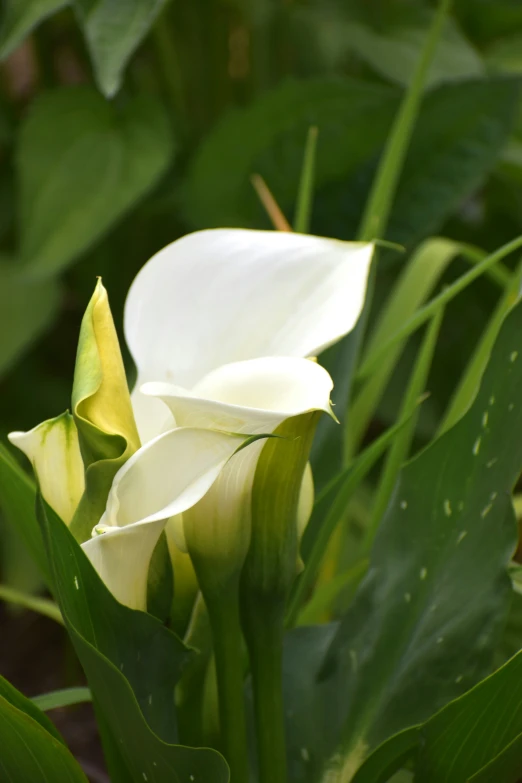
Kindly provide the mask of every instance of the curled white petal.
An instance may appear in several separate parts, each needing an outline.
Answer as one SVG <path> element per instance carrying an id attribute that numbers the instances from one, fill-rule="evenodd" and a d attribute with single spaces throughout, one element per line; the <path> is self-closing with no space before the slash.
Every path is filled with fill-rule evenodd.
<path id="1" fill-rule="evenodd" d="M 107 586 L 120 602 L 137 609 L 145 609 L 147 578 L 151 555 L 168 518 L 182 513 L 198 502 L 208 491 L 229 459 L 246 439 L 234 435 L 202 429 L 178 428 L 157 437 L 136 452 L 116 474 L 109 496 L 106 511 L 93 533 L 93 538 L 83 544 L 83 548 Z"/>
<path id="2" fill-rule="evenodd" d="M 219 368 L 209 374 L 191 391 L 165 383 L 147 383 L 141 388 L 144 395 L 159 397 L 169 408 L 177 423 L 182 426 L 209 427 L 219 430 L 247 434 L 270 433 L 287 418 L 309 411 L 322 410 L 331 414 L 330 395 L 333 386 L 332 379 L 326 370 L 316 363 L 305 359 L 292 357 L 269 357 L 229 364 Z"/>
<path id="3" fill-rule="evenodd" d="M 217 229 L 198 232 L 179 239 L 156 254 L 140 271 L 129 292 L 125 314 L 125 335 L 138 369 L 137 389 L 148 381 L 160 381 L 191 388 L 214 369 L 223 365 L 264 356 L 312 357 L 353 329 L 362 309 L 373 248 L 372 244 L 346 242 L 291 233 L 234 229 Z M 146 439 L 154 431 L 154 404 L 140 405 L 136 400 L 136 414 L 142 437 Z"/>

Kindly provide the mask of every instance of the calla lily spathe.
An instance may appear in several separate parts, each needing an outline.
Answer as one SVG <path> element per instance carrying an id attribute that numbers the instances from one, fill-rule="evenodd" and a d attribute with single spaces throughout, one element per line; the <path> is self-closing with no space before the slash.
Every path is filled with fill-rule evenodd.
<path id="1" fill-rule="evenodd" d="M 138 428 L 143 442 L 167 426 L 193 426 L 248 435 L 273 433 L 286 419 L 315 411 L 330 412 L 331 377 L 321 366 L 308 360 L 352 330 L 363 306 L 373 245 L 342 242 L 310 236 L 259 231 L 218 229 L 199 232 L 180 239 L 156 254 L 139 273 L 129 292 L 125 313 L 125 335 L 139 373 L 132 397 Z M 257 443 L 233 457 L 207 495 L 177 522 L 179 545 L 186 544 L 194 560 L 209 562 L 207 571 L 215 587 L 241 570 L 250 541 L 250 492 L 262 443 Z M 309 472 L 303 487 L 309 498 L 311 482 Z"/>
<path id="2" fill-rule="evenodd" d="M 139 273 L 130 290 L 125 311 L 125 336 L 139 372 L 131 403 L 142 445 L 133 436 L 128 458 L 115 475 L 104 512 L 93 526 L 92 536 L 81 545 L 110 589 L 121 602 L 138 609 L 145 609 L 147 575 L 151 554 L 168 520 L 176 541 L 200 562 L 210 558 L 214 578 L 219 582 L 238 572 L 246 556 L 250 535 L 250 492 L 263 440 L 250 444 L 251 437 L 273 433 L 288 419 L 317 411 L 330 412 L 331 377 L 319 364 L 308 360 L 353 329 L 363 305 L 373 246 L 292 234 L 244 230 L 224 229 L 198 232 L 174 242 L 154 256 Z M 109 392 L 115 372 L 119 384 L 114 406 L 122 403 L 120 359 L 113 363 L 114 341 L 107 319 L 107 300 L 100 288 L 89 318 L 97 317 L 104 328 L 96 329 L 96 318 L 84 333 L 77 365 L 90 380 L 90 362 L 94 362 L 98 399 L 110 412 Z M 60 471 L 47 471 L 48 486 L 42 486 L 43 495 L 59 514 L 56 498 L 68 469 L 80 459 L 76 432 L 74 460 L 52 457 Z M 28 453 L 40 477 L 39 464 L 49 456 L 49 442 L 26 440 L 36 431 L 13 434 L 10 439 Z M 304 476 L 299 521 L 302 528 L 311 508 L 312 482 L 309 468 Z M 99 416 L 94 395 L 92 405 L 83 405 L 83 417 L 101 431 L 107 415 Z M 75 378 L 75 389 L 81 388 L 81 379 Z M 72 517 L 69 500 L 66 520 Z"/>

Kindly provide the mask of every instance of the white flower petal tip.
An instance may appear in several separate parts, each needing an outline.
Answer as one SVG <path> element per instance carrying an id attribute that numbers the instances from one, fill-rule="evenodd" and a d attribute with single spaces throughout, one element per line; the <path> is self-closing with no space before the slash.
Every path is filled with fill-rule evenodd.
<path id="1" fill-rule="evenodd" d="M 300 234 L 239 229 L 216 229 L 197 232 L 181 238 L 156 254 L 140 271 L 130 289 L 125 309 L 125 335 L 139 371 L 139 384 L 152 380 L 168 382 L 190 388 L 217 367 L 234 362 L 266 356 L 315 356 L 349 332 L 356 324 L 364 303 L 368 275 L 374 244 L 345 242 Z"/>
<path id="2" fill-rule="evenodd" d="M 140 389 L 144 395 L 157 397 L 165 402 L 179 425 L 186 426 L 209 427 L 217 430 L 247 434 L 271 433 L 284 419 L 310 411 L 323 411 L 335 418 L 330 403 L 330 396 L 333 386 L 332 378 L 321 365 L 303 358 L 289 357 L 268 357 L 229 364 L 219 368 L 208 375 L 191 391 L 165 383 L 146 383 Z"/>
<path id="3" fill-rule="evenodd" d="M 77 430 L 72 416 L 67 412 L 57 417 L 44 422 L 27 432 L 12 432 L 8 434 L 9 441 L 26 455 L 32 464 L 43 496 L 46 501 L 66 524 L 70 523 L 85 488 L 84 469 L 80 451 Z"/>

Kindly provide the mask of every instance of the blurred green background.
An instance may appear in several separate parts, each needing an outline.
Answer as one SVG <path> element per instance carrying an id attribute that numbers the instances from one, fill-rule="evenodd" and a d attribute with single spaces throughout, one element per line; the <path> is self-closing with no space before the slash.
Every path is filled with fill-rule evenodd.
<path id="1" fill-rule="evenodd" d="M 191 230 L 216 226 L 272 227 L 250 178 L 261 174 L 290 223 L 293 217 L 308 128 L 319 128 L 311 233 L 353 239 L 383 146 L 432 19 L 435 4 L 420 0 L 85 0 L 4 0 L 0 37 L 0 434 L 29 427 L 68 408 L 79 323 L 98 276 L 102 274 L 119 329 L 126 292 L 137 271 L 156 250 Z M 377 310 L 410 253 L 426 237 L 441 234 L 491 250 L 522 232 L 522 3 L 518 0 L 456 0 L 430 72 L 427 91 L 397 193 L 386 239 L 403 244 L 407 252 L 381 252 L 375 306 Z M 501 291 L 494 281 L 484 277 L 448 307 L 430 381 L 431 398 L 423 405 L 418 435 L 421 440 L 432 435 L 467 359 Z M 395 418 L 412 356 L 407 349 L 381 402 L 373 427 L 379 430 Z M 21 587 L 30 582 L 30 572 L 11 554 L 20 547 L 11 534 L 3 536 L 3 580 Z M 444 275 L 441 286 L 466 270 L 466 261 L 455 260 Z"/>

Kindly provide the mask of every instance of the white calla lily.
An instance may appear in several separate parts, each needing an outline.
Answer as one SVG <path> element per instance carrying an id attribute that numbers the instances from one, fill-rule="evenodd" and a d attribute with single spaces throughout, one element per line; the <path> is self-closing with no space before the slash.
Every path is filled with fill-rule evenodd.
<path id="1" fill-rule="evenodd" d="M 373 246 L 295 234 L 233 229 L 201 231 L 184 237 L 160 251 L 141 270 L 130 289 L 125 310 L 125 335 L 138 369 L 138 380 L 132 396 L 138 429 L 143 442 L 169 426 L 206 427 L 245 434 L 272 433 L 287 419 L 310 411 L 330 411 L 331 378 L 321 366 L 308 360 L 352 330 L 363 306 Z M 233 458 L 204 499 L 170 527 L 181 548 L 187 544 L 192 557 L 209 556 L 212 561 L 212 577 L 225 580 L 242 565 L 250 542 L 249 495 L 261 447 L 259 443 Z M 311 481 L 306 481 L 300 516 L 309 515 Z"/>
<path id="2" fill-rule="evenodd" d="M 362 308 L 373 250 L 373 244 L 346 242 L 297 234 L 237 229 L 216 229 L 198 232 L 179 239 L 156 254 L 138 274 L 130 289 L 125 310 L 125 336 L 138 369 L 138 378 L 133 396 L 133 404 L 142 442 L 157 434 L 165 423 L 165 411 L 155 399 L 142 395 L 141 388 L 147 382 L 165 382 L 193 390 L 211 372 L 224 365 L 262 357 L 313 357 L 354 328 Z"/>
<path id="3" fill-rule="evenodd" d="M 27 432 L 12 432 L 7 436 L 11 443 L 25 453 L 32 464 L 38 480 L 42 496 L 64 522 L 69 526 L 85 488 L 84 471 L 76 426 L 73 418 L 68 412 L 42 423 Z"/>
<path id="4" fill-rule="evenodd" d="M 241 436 L 211 430 L 184 427 L 171 430 L 155 438 L 135 453 L 116 474 L 109 496 L 105 513 L 93 532 L 93 538 L 85 542 L 82 547 L 109 589 L 120 602 L 137 609 L 145 609 L 148 570 L 152 553 L 169 518 L 185 512 L 206 494 L 228 461 L 247 439 Z"/>

